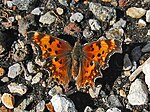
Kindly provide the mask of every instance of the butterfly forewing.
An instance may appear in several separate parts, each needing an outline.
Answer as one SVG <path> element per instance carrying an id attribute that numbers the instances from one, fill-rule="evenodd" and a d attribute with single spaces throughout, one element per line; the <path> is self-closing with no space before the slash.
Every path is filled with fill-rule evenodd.
<path id="1" fill-rule="evenodd" d="M 57 82 L 65 87 L 67 86 L 70 80 L 70 75 L 69 77 L 71 61 L 70 55 L 72 48 L 67 42 L 52 36 L 50 36 L 46 34 L 42 34 L 38 32 L 36 32 L 32 38 L 33 41 L 39 46 L 42 52 L 42 59 L 46 59 L 48 58 L 50 59 L 50 63 L 48 67 L 49 68 L 51 73 L 50 80 L 53 80 Z"/>

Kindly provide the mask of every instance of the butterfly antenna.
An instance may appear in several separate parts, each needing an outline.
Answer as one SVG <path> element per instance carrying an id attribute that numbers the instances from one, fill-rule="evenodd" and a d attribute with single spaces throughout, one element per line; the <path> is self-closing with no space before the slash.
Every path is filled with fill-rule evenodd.
<path id="1" fill-rule="evenodd" d="M 75 32 L 73 36 L 77 38 L 77 42 L 81 42 L 80 41 L 83 37 L 80 32 Z"/>

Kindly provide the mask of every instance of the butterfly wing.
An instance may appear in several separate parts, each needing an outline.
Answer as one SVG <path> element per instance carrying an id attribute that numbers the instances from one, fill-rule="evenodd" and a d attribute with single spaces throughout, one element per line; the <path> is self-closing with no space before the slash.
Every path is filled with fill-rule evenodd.
<path id="1" fill-rule="evenodd" d="M 42 34 L 38 32 L 35 32 L 34 36 L 32 37 L 32 41 L 33 41 L 40 47 L 42 54 L 42 59 L 46 59 L 49 58 L 50 60 L 50 65 L 47 67 L 50 69 L 51 73 L 50 80 L 53 80 L 57 82 L 65 87 L 67 87 L 68 84 L 70 80 L 70 75 L 69 77 L 71 59 L 70 57 L 70 53 L 72 49 L 72 48 L 67 42 L 52 36 L 50 36 L 46 34 Z"/>
<path id="2" fill-rule="evenodd" d="M 122 50 L 121 47 L 121 42 L 117 40 L 113 40 L 109 39 L 110 40 L 100 40 L 84 45 L 82 48 L 83 55 L 81 61 L 78 75 L 76 79 L 76 84 L 78 88 L 78 89 L 83 88 L 87 87 L 85 86 L 89 86 L 93 87 L 95 86 L 94 81 L 97 77 L 102 77 L 102 74 L 100 68 L 105 69 L 108 67 L 108 62 L 111 55 L 117 52 L 120 52 L 120 54 Z"/>

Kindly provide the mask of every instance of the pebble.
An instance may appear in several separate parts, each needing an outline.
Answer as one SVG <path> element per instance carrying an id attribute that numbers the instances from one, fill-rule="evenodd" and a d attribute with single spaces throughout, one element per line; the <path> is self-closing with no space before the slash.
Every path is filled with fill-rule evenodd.
<path id="1" fill-rule="evenodd" d="M 126 95 L 125 91 L 121 89 L 120 91 L 119 89 L 119 92 L 120 96 L 125 97 L 126 97 Z"/>
<path id="2" fill-rule="evenodd" d="M 105 112 L 121 112 L 121 110 L 115 107 L 109 109 Z"/>
<path id="3" fill-rule="evenodd" d="M 49 110 L 49 112 L 55 112 L 54 109 L 54 108 L 51 102 L 47 102 L 49 103 L 46 103 L 47 110 Z"/>
<path id="4" fill-rule="evenodd" d="M 65 6 L 68 6 L 67 0 L 58 0 L 59 3 Z"/>
<path id="5" fill-rule="evenodd" d="M 8 77 L 4 77 L 0 80 L 3 82 L 4 82 L 4 83 L 9 81 L 9 78 Z"/>
<path id="6" fill-rule="evenodd" d="M 138 46 L 136 47 L 131 51 L 132 59 L 132 60 L 137 61 L 138 61 L 142 54 L 141 49 L 141 48 L 142 47 Z"/>
<path id="7" fill-rule="evenodd" d="M 62 15 L 64 12 L 63 8 L 58 7 L 56 10 L 59 15 Z"/>
<path id="8" fill-rule="evenodd" d="M 98 20 L 102 21 L 103 22 L 109 22 L 111 26 L 116 20 L 116 10 L 114 8 L 103 6 L 99 3 L 96 3 L 90 2 L 89 5 L 90 12 L 91 10 L 92 12 Z"/>
<path id="9" fill-rule="evenodd" d="M 104 109 L 99 107 L 98 110 L 97 108 L 95 112 L 105 112 L 105 110 Z"/>
<path id="10" fill-rule="evenodd" d="M 110 95 L 108 98 L 108 102 L 110 103 L 110 107 L 122 107 L 122 105 L 119 100 L 117 96 L 115 95 Z"/>
<path id="11" fill-rule="evenodd" d="M 124 28 L 126 25 L 126 21 L 121 18 L 120 20 L 113 24 L 113 28 Z"/>
<path id="12" fill-rule="evenodd" d="M 89 22 L 89 24 L 91 28 L 91 30 L 96 30 L 94 31 L 99 30 L 101 29 L 101 27 L 98 22 L 98 21 L 94 19 L 90 19 Z"/>
<path id="13" fill-rule="evenodd" d="M 150 92 L 150 63 L 145 63 L 142 68 L 142 70 L 145 75 L 145 82 L 147 85 L 149 89 Z"/>
<path id="14" fill-rule="evenodd" d="M 148 101 L 148 91 L 146 86 L 141 79 L 137 79 L 131 84 L 130 88 L 129 93 L 127 97 L 128 100 L 131 105 L 143 105 L 147 103 Z"/>
<path id="15" fill-rule="evenodd" d="M 125 54 L 124 59 L 123 70 L 130 70 L 132 67 L 132 63 L 130 59 L 128 54 Z"/>
<path id="16" fill-rule="evenodd" d="M 23 95 L 27 92 L 27 87 L 26 86 L 22 84 L 11 83 L 7 86 L 9 90 L 11 93 L 16 93 L 22 96 Z"/>
<path id="17" fill-rule="evenodd" d="M 93 110 L 90 106 L 86 106 L 86 109 L 85 107 L 84 112 L 93 112 Z"/>
<path id="18" fill-rule="evenodd" d="M 102 0 L 100 1 L 107 2 L 111 2 L 113 0 Z"/>
<path id="19" fill-rule="evenodd" d="M 126 16 L 127 15 L 133 18 L 140 18 L 145 15 L 146 11 L 146 10 L 142 8 L 132 7 L 130 8 L 128 8 L 126 12 Z"/>
<path id="20" fill-rule="evenodd" d="M 35 15 L 39 15 L 43 14 L 42 10 L 44 10 L 44 7 L 38 7 L 34 9 L 31 11 L 31 14 Z"/>
<path id="21" fill-rule="evenodd" d="M 50 96 L 53 96 L 59 93 L 62 93 L 63 91 L 61 87 L 56 85 L 51 89 L 50 90 L 48 93 Z"/>
<path id="22" fill-rule="evenodd" d="M 146 23 L 143 19 L 139 19 L 137 24 L 138 24 L 139 29 L 140 28 L 142 28 L 146 27 L 147 24 Z"/>
<path id="23" fill-rule="evenodd" d="M 45 108 L 45 101 L 43 100 L 39 102 L 36 106 L 36 110 L 40 112 L 43 112 Z"/>
<path id="24" fill-rule="evenodd" d="M 150 30 L 148 30 L 147 35 L 148 36 L 150 36 Z"/>
<path id="25" fill-rule="evenodd" d="M 12 8 L 13 4 L 13 2 L 11 1 L 7 1 L 7 6 L 10 8 Z"/>
<path id="26" fill-rule="evenodd" d="M 79 12 L 75 12 L 77 13 L 72 14 L 70 18 L 70 22 L 77 22 L 75 21 L 80 22 L 81 22 L 83 18 L 83 15 Z"/>
<path id="27" fill-rule="evenodd" d="M 89 93 L 92 98 L 97 98 L 99 95 L 100 91 L 102 87 L 102 85 L 98 85 L 98 86 L 92 89 L 92 88 L 89 89 Z"/>
<path id="28" fill-rule="evenodd" d="M 83 31 L 83 36 L 87 39 L 92 39 L 94 35 L 94 32 L 89 29 L 89 27 L 86 27 Z"/>
<path id="29" fill-rule="evenodd" d="M 7 93 L 4 93 L 1 98 L 3 104 L 9 109 L 13 109 L 14 107 L 14 98 L 11 94 Z"/>
<path id="30" fill-rule="evenodd" d="M 47 13 L 41 16 L 39 20 L 39 22 L 42 22 L 40 23 L 51 25 L 54 21 L 55 23 L 56 17 L 50 14 L 50 12 L 47 12 Z"/>
<path id="31" fill-rule="evenodd" d="M 147 10 L 146 15 L 146 22 L 150 22 L 150 10 Z"/>
<path id="32" fill-rule="evenodd" d="M 64 95 L 62 94 L 57 95 L 59 94 L 55 95 L 54 95 L 51 100 L 51 102 L 54 108 L 55 112 L 76 112 L 75 106 L 71 100 Z"/>
<path id="33" fill-rule="evenodd" d="M 16 5 L 19 10 L 28 10 L 29 5 L 30 1 L 31 0 L 13 0 L 13 5 Z"/>
<path id="34" fill-rule="evenodd" d="M 1 106 L 0 108 L 0 112 L 14 112 L 12 110 L 5 107 L 6 106 Z"/>
<path id="35" fill-rule="evenodd" d="M 23 71 L 21 65 L 18 63 L 15 64 L 9 67 L 8 73 L 8 77 L 13 78 L 14 78 L 19 75 L 21 75 Z"/>
<path id="36" fill-rule="evenodd" d="M 4 68 L 0 67 L 0 77 L 4 75 L 5 73 L 5 72 Z"/>
<path id="37" fill-rule="evenodd" d="M 32 63 L 34 62 L 28 62 L 27 65 L 27 69 L 29 73 L 37 73 L 36 67 L 37 68 L 35 64 Z"/>
<path id="38" fill-rule="evenodd" d="M 44 74 L 40 72 L 36 74 L 32 79 L 32 80 L 31 84 L 35 84 L 39 82 L 41 79 L 43 75 Z"/>
<path id="39" fill-rule="evenodd" d="M 143 53 L 150 52 L 150 42 L 146 44 L 141 50 Z"/>

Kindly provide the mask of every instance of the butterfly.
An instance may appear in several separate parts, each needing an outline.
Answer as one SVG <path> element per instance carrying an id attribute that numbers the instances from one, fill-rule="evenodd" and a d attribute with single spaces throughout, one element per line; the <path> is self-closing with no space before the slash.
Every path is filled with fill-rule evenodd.
<path id="1" fill-rule="evenodd" d="M 39 32 L 35 32 L 32 38 L 32 41 L 37 45 L 38 45 L 41 51 L 41 55 L 42 59 L 49 59 L 49 63 L 50 63 L 47 67 L 51 73 L 50 77 L 50 81 L 54 81 L 61 85 L 65 88 L 67 88 L 70 81 L 73 79 L 75 80 L 76 86 L 78 90 L 82 88 L 90 87 L 94 88 L 95 86 L 95 79 L 99 77 L 102 77 L 101 69 L 105 69 L 109 66 L 108 63 L 111 55 L 112 55 L 117 52 L 120 53 L 122 52 L 121 42 L 118 40 L 111 39 L 101 40 L 100 39 L 96 41 L 82 45 L 81 45 L 79 41 L 77 41 L 73 47 L 66 41 L 56 37 L 48 35 L 49 34 L 43 34 Z"/>

